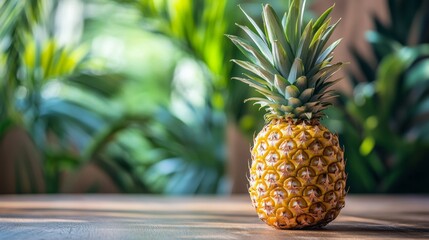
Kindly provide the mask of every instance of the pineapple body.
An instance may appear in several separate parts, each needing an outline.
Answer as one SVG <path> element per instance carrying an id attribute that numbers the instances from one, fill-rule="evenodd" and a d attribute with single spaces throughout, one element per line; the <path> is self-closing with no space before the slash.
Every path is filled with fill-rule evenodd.
<path id="1" fill-rule="evenodd" d="M 279 118 L 272 120 L 259 132 L 254 141 L 254 145 L 251 152 L 252 156 L 252 162 L 250 167 L 249 190 L 252 202 L 260 219 L 269 225 L 280 229 L 307 228 L 324 226 L 336 218 L 345 204 L 346 191 L 345 190 L 346 182 L 345 165 L 343 151 L 339 145 L 338 137 L 316 121 L 298 121 L 290 119 Z"/>

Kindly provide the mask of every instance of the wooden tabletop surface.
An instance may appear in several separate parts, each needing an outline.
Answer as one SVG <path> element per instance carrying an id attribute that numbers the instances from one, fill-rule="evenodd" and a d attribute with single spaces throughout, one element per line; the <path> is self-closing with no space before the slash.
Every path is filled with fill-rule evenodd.
<path id="1" fill-rule="evenodd" d="M 47 195 L 19 196 L 5 195 L 0 197 L 0 239 L 190 239 L 334 239 L 429 239 L 429 196 L 348 196 L 346 206 L 336 220 L 321 230 L 278 230 L 268 227 L 258 219 L 247 196 L 220 197 L 216 196 L 192 197 L 169 197 L 138 195 Z"/>

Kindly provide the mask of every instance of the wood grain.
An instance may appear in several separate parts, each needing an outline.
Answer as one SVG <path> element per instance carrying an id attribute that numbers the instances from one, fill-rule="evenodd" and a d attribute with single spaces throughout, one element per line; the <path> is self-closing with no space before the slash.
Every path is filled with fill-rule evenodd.
<path id="1" fill-rule="evenodd" d="M 0 239 L 332 239 L 429 239 L 429 196 L 352 196 L 347 199 L 346 207 L 334 222 L 321 230 L 276 230 L 267 226 L 258 219 L 247 196 L 219 197 L 168 197 L 137 195 L 53 195 L 21 196 L 5 195 L 0 197 Z"/>

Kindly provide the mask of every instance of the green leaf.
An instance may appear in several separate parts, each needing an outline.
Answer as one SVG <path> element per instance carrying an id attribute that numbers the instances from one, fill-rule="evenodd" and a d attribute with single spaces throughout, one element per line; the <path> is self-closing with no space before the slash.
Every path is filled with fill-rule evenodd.
<path id="1" fill-rule="evenodd" d="M 313 109 L 313 110 L 317 108 L 318 105 L 320 105 L 320 101 L 315 101 L 311 102 L 308 102 L 304 104 L 308 109 Z"/>
<path id="2" fill-rule="evenodd" d="M 321 46 L 322 39 L 324 35 L 327 31 L 328 28 L 329 30 L 329 21 L 325 22 L 313 35 L 312 42 L 311 40 L 310 47 L 313 48 L 317 43 L 318 47 L 317 50 L 319 47 L 320 44 Z M 322 47 L 323 49 L 323 46 Z"/>
<path id="3" fill-rule="evenodd" d="M 323 51 L 317 59 L 316 62 L 316 64 L 318 64 L 324 61 L 332 52 L 338 45 L 341 41 L 343 39 L 339 39 L 333 43 L 327 48 Z"/>
<path id="4" fill-rule="evenodd" d="M 10 33 L 11 29 L 13 29 L 16 22 L 20 19 L 20 15 L 24 12 L 25 6 L 26 1 L 3 1 L 0 5 L 0 21 L 2 24 L 0 28 L 0 38 L 3 39 L 6 35 Z"/>
<path id="5" fill-rule="evenodd" d="M 292 98 L 294 97 L 288 99 L 288 105 L 289 105 L 295 108 L 301 106 L 302 106 L 302 102 L 297 98 Z"/>
<path id="6" fill-rule="evenodd" d="M 318 93 L 326 91 L 327 89 L 334 85 L 341 80 L 343 79 L 341 78 L 340 78 L 333 80 L 329 81 L 325 81 L 321 83 L 316 86 L 316 92 L 318 92 Z"/>
<path id="7" fill-rule="evenodd" d="M 282 19 L 281 23 L 283 28 L 284 33 L 286 33 L 286 29 L 287 19 L 287 12 L 285 12 Z"/>
<path id="8" fill-rule="evenodd" d="M 429 60 L 427 59 L 419 62 L 410 69 L 407 73 L 405 77 L 404 85 L 406 89 L 410 89 L 419 85 L 421 86 L 424 84 L 428 84 L 429 74 Z"/>
<path id="9" fill-rule="evenodd" d="M 271 85 L 265 80 L 259 77 L 252 74 L 243 73 L 243 75 L 250 79 L 263 85 L 270 89 L 271 89 Z"/>
<path id="10" fill-rule="evenodd" d="M 290 85 L 285 88 L 285 98 L 289 100 L 291 98 L 297 98 L 300 94 L 299 90 L 296 86 L 292 85 Z"/>
<path id="11" fill-rule="evenodd" d="M 253 32 L 246 26 L 241 26 L 243 25 L 235 24 L 245 31 L 248 36 L 249 36 L 259 49 L 261 52 L 270 63 L 273 64 L 273 56 L 269 48 L 268 47 L 266 42 Z"/>
<path id="12" fill-rule="evenodd" d="M 238 48 L 242 51 L 244 55 L 254 63 L 273 73 L 277 73 L 277 70 L 264 58 L 261 53 L 252 47 L 252 46 L 245 42 L 245 40 L 238 37 L 237 36 L 227 35 Z"/>
<path id="13" fill-rule="evenodd" d="M 304 67 L 302 62 L 301 59 L 297 58 L 295 58 L 294 62 L 291 68 L 290 73 L 287 79 L 292 84 L 294 84 L 296 81 L 298 77 L 302 76 L 302 75 L 304 71 Z"/>
<path id="14" fill-rule="evenodd" d="M 337 94 L 337 91 L 333 89 L 332 89 L 330 90 L 329 90 L 315 94 L 314 93 L 309 101 L 318 101 L 320 100 L 322 104 L 323 104 L 329 101 L 329 100 L 337 97 L 338 96 L 333 94 Z"/>
<path id="15" fill-rule="evenodd" d="M 285 105 L 287 104 L 287 100 L 282 96 L 273 95 L 276 93 L 271 93 L 271 95 L 267 95 L 267 98 L 273 102 L 279 105 Z"/>
<path id="16" fill-rule="evenodd" d="M 338 21 L 331 25 L 325 30 L 323 32 L 319 43 L 318 43 L 315 53 L 316 51 L 316 56 L 320 55 L 320 54 L 328 41 L 329 41 L 330 38 L 337 25 L 338 25 L 341 20 L 340 18 Z M 314 37 L 313 38 L 314 40 Z"/>
<path id="17" fill-rule="evenodd" d="M 59 131 L 63 134 L 68 132 L 67 129 L 72 129 L 72 125 L 81 131 L 91 135 L 99 128 L 105 126 L 105 119 L 99 114 L 94 112 L 82 105 L 70 101 L 59 99 L 47 99 L 41 103 L 39 117 L 39 122 L 34 122 L 33 131 L 46 131 L 45 126 L 49 123 L 51 130 L 60 129 Z M 34 137 L 37 141 L 41 141 L 46 136 L 39 136 L 37 133 Z M 37 126 L 37 124 L 43 125 L 43 129 Z M 52 129 L 54 124 L 58 126 Z"/>
<path id="18" fill-rule="evenodd" d="M 281 76 L 277 74 L 276 74 L 274 78 L 274 85 L 279 93 L 283 94 L 284 89 L 286 88 L 287 84 L 288 83 L 286 79 L 285 79 Z"/>
<path id="19" fill-rule="evenodd" d="M 265 70 L 259 66 L 255 64 L 246 61 L 236 60 L 232 60 L 232 61 L 240 66 L 245 69 L 255 74 L 263 79 L 272 85 L 273 85 L 273 81 L 274 77 L 273 74 Z"/>
<path id="20" fill-rule="evenodd" d="M 290 113 L 295 109 L 291 106 L 281 105 L 280 107 L 280 111 L 281 110 L 287 113 Z"/>
<path id="21" fill-rule="evenodd" d="M 273 47 L 273 53 L 275 66 L 277 66 L 278 70 L 282 75 L 283 76 L 288 76 L 289 70 L 291 67 L 292 62 L 289 62 L 289 56 L 287 56 L 285 51 L 282 46 L 278 41 L 275 41 L 272 47 Z"/>
<path id="22" fill-rule="evenodd" d="M 270 5 L 266 4 L 263 9 L 263 17 L 264 25 L 266 29 L 268 38 L 272 46 L 274 45 L 277 40 L 282 45 L 283 49 L 285 49 L 287 56 L 289 56 L 290 46 L 286 40 L 285 36 L 281 27 L 281 25 L 277 15 Z"/>
<path id="23" fill-rule="evenodd" d="M 307 84 L 307 80 L 306 76 L 302 76 L 298 78 L 294 85 L 297 86 L 300 91 L 301 92 L 306 89 L 308 85 Z"/>
<path id="24" fill-rule="evenodd" d="M 301 26 L 303 26 L 303 18 L 306 4 L 306 0 L 299 0 L 299 10 L 300 8 L 298 19 L 297 26 L 296 26 L 298 34 L 297 36 L 301 36 L 302 35 L 302 31 Z"/>
<path id="25" fill-rule="evenodd" d="M 328 19 L 314 35 L 313 38 L 312 42 L 310 44 L 310 49 L 312 49 L 312 54 L 307 62 L 308 66 L 309 66 L 313 69 L 315 69 L 318 64 L 316 64 L 316 61 L 318 57 L 321 53 L 329 39 L 332 33 L 336 27 L 340 20 L 339 20 L 334 24 L 330 26 L 329 25 L 330 19 Z"/>
<path id="26" fill-rule="evenodd" d="M 315 22 L 312 28 L 313 33 L 316 33 L 320 28 L 323 24 L 325 24 L 327 18 L 330 14 L 335 6 L 335 4 L 329 8 L 321 15 L 319 17 Z"/>
<path id="27" fill-rule="evenodd" d="M 366 39 L 372 46 L 375 51 L 377 56 L 386 56 L 398 50 L 402 47 L 402 45 L 394 40 L 383 35 L 373 31 L 370 31 L 365 34 Z"/>
<path id="28" fill-rule="evenodd" d="M 312 22 L 310 21 L 304 30 L 304 31 L 299 41 L 298 49 L 297 49 L 295 57 L 298 58 L 300 58 L 305 64 L 307 61 L 308 53 L 309 51 L 310 43 L 312 39 L 311 26 L 312 28 Z"/>
<path id="29" fill-rule="evenodd" d="M 264 85 L 257 82 L 253 81 L 249 79 L 243 78 L 235 77 L 231 79 L 238 80 L 249 85 L 249 86 L 254 88 L 263 94 L 265 95 L 269 94 L 267 95 L 271 94 L 271 90 L 270 92 Z"/>
<path id="30" fill-rule="evenodd" d="M 308 114 L 308 112 L 306 106 L 298 106 L 300 107 L 295 107 L 293 111 L 297 116 L 301 118 L 301 117 L 305 116 L 306 117 L 309 119 L 312 117 L 308 118 L 307 116 L 310 116 L 311 114 L 312 113 Z"/>
<path id="31" fill-rule="evenodd" d="M 313 88 L 309 88 L 307 89 L 306 89 L 300 94 L 299 99 L 302 100 L 300 101 L 304 103 L 306 102 L 311 98 L 313 94 L 315 89 Z"/>
<path id="32" fill-rule="evenodd" d="M 400 76 L 405 70 L 412 61 L 413 57 L 412 53 L 407 47 L 400 52 L 390 55 L 383 60 L 380 64 L 377 74 L 376 84 L 376 88 L 380 95 L 381 105 L 380 107 L 381 115 L 382 116 L 380 121 L 386 121 L 388 118 L 392 109 L 395 98 L 396 89 L 398 86 L 398 81 L 400 80 Z"/>
<path id="33" fill-rule="evenodd" d="M 242 6 L 239 6 L 239 7 L 243 13 L 244 13 L 246 17 L 253 26 L 258 33 L 261 39 L 265 42 L 266 42 L 265 39 L 265 34 L 263 32 L 252 18 L 240 7 Z"/>
<path id="34" fill-rule="evenodd" d="M 118 74 L 93 74 L 88 72 L 83 72 L 81 73 L 75 74 L 65 79 L 65 83 L 84 89 L 89 90 L 94 93 L 100 94 L 101 96 L 108 97 L 112 97 L 116 94 L 121 90 L 121 86 L 125 83 L 125 77 Z"/>
<path id="35" fill-rule="evenodd" d="M 338 63 L 324 67 L 323 68 L 319 70 L 319 72 L 314 75 L 309 82 L 309 86 L 311 87 L 315 87 L 320 83 L 325 81 L 338 71 L 342 67 L 343 63 L 341 62 Z"/>
<path id="36" fill-rule="evenodd" d="M 269 100 L 264 98 L 252 97 L 253 98 L 249 98 L 244 101 L 245 102 L 251 101 L 255 101 L 254 105 L 255 104 L 260 104 L 261 106 L 262 107 L 273 104 L 274 103 Z"/>
<path id="37" fill-rule="evenodd" d="M 286 23 L 286 29 L 285 34 L 287 39 L 291 46 L 295 54 L 296 51 L 295 47 L 296 48 L 298 44 L 299 39 L 297 25 L 298 27 L 299 22 L 300 6 L 300 1 L 298 0 L 292 0 L 292 4 L 289 7 Z"/>

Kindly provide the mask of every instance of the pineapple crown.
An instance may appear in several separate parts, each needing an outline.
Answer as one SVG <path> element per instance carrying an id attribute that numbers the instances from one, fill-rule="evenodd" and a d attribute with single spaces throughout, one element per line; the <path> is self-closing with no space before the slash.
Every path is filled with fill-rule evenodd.
<path id="1" fill-rule="evenodd" d="M 305 0 L 290 0 L 289 9 L 284 15 L 281 22 L 272 7 L 268 4 L 264 5 L 262 15 L 264 30 L 263 32 L 252 18 L 242 9 L 241 9 L 253 27 L 256 32 L 252 31 L 249 27 L 237 24 L 247 35 L 252 41 L 248 41 L 237 36 L 227 35 L 232 41 L 250 61 L 231 60 L 251 73 L 244 74 L 245 78 L 238 77 L 234 78 L 247 84 L 263 95 L 265 98 L 254 97 L 245 100 L 255 101 L 269 112 L 264 116 L 267 121 L 275 118 L 310 119 L 320 119 L 323 115 L 322 111 L 330 105 L 329 99 L 333 98 L 333 91 L 328 88 L 341 79 L 333 80 L 329 79 L 341 68 L 344 62 L 332 63 L 333 51 L 340 42 L 341 38 L 325 48 L 328 41 L 339 21 L 331 25 L 331 20 L 329 16 L 334 6 L 328 9 L 314 21 L 310 20 L 305 26 L 303 22 L 303 16 L 305 5 Z"/>

